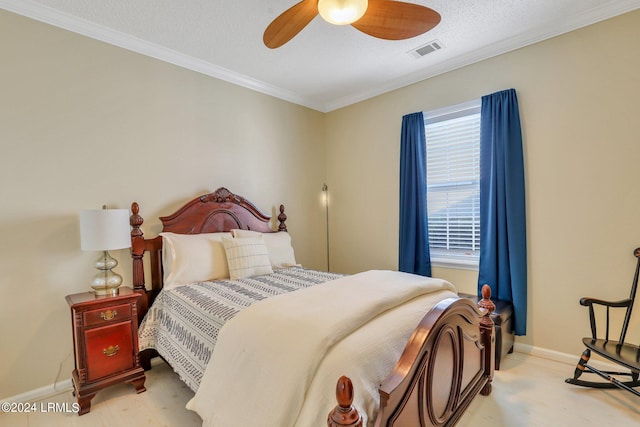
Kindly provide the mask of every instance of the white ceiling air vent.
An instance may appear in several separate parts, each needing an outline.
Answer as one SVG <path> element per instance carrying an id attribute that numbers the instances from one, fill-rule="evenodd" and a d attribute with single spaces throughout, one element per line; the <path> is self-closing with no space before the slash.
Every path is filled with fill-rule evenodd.
<path id="1" fill-rule="evenodd" d="M 411 55 L 416 58 L 419 58 L 443 48 L 443 46 L 441 42 L 437 40 L 433 40 L 428 43 L 414 49 L 408 52 Z"/>

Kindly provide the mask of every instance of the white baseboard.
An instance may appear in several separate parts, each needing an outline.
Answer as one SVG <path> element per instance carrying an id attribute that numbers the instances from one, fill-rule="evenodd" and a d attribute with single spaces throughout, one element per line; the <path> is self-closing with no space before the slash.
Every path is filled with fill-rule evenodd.
<path id="1" fill-rule="evenodd" d="M 0 398 L 0 402 L 9 402 L 13 403 L 28 402 L 35 402 L 44 400 L 53 396 L 73 390 L 73 386 L 71 378 L 65 380 L 23 393 L 15 396 L 4 398 Z M 153 366 L 165 363 L 161 358 L 158 357 L 151 360 L 151 365 Z"/>
<path id="2" fill-rule="evenodd" d="M 3 399 L 0 399 L 0 401 L 7 402 L 18 403 L 27 402 L 31 403 L 43 400 L 50 397 L 63 393 L 69 392 L 73 389 L 72 380 L 68 379 L 52 384 L 14 396 Z"/>
<path id="3" fill-rule="evenodd" d="M 526 354 L 574 366 L 578 365 L 577 364 L 581 354 L 569 354 L 521 343 L 514 343 L 514 351 L 520 353 Z M 596 355 L 592 353 L 593 357 L 589 360 L 589 364 L 593 366 L 594 368 L 602 370 L 611 370 L 613 371 L 622 369 L 620 367 L 612 363 L 602 360 L 595 359 Z"/>

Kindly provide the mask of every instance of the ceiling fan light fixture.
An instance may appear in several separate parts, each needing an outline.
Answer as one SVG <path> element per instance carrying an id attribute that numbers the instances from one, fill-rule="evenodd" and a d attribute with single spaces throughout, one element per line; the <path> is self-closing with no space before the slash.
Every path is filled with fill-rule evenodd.
<path id="1" fill-rule="evenodd" d="M 366 11 L 368 6 L 368 0 L 318 0 L 318 12 L 324 20 L 332 24 L 339 25 L 345 25 L 350 24 L 360 19 Z"/>

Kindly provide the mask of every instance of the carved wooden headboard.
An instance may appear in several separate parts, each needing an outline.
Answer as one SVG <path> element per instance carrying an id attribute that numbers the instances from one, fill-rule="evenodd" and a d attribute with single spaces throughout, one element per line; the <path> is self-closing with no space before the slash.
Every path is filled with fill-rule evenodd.
<path id="1" fill-rule="evenodd" d="M 204 233 L 225 232 L 235 229 L 244 229 L 262 232 L 288 231 L 285 224 L 287 218 L 284 212 L 284 206 L 280 204 L 277 230 L 273 230 L 270 224 L 272 217 L 261 212 L 254 204 L 243 197 L 232 193 L 227 188 L 221 187 L 214 192 L 197 197 L 187 203 L 173 214 L 159 218 L 163 226 L 162 231 L 183 234 L 197 234 Z M 162 251 L 162 236 L 157 236 L 146 240 L 140 228 L 144 220 L 140 215 L 138 203 L 134 202 L 131 207 L 132 214 L 130 218 L 132 247 L 131 252 L 133 267 L 133 287 L 141 296 L 138 312 L 139 320 L 143 318 L 148 308 L 162 288 L 163 284 Z M 151 289 L 146 290 L 145 277 L 144 258 L 145 253 L 149 254 L 151 278 Z"/>

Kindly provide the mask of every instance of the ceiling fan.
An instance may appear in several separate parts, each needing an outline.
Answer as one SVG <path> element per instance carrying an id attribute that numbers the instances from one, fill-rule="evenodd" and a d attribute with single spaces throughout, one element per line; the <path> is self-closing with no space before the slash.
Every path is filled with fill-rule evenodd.
<path id="1" fill-rule="evenodd" d="M 415 4 L 398 1 L 386 0 L 302 0 L 284 12 L 271 22 L 264 32 L 263 41 L 266 46 L 273 49 L 281 46 L 289 41 L 296 35 L 319 14 L 328 22 L 338 25 L 345 25 L 349 24 L 364 33 L 377 38 L 389 40 L 403 40 L 422 34 L 432 29 L 440 22 L 441 18 L 439 13 L 427 7 Z"/>

